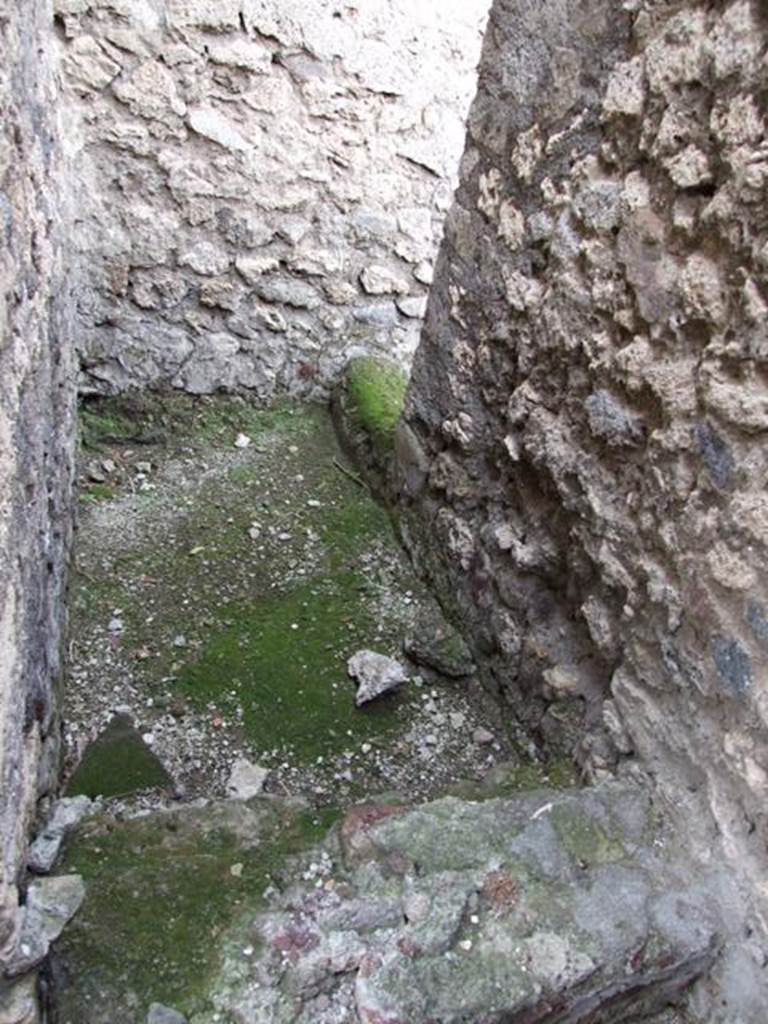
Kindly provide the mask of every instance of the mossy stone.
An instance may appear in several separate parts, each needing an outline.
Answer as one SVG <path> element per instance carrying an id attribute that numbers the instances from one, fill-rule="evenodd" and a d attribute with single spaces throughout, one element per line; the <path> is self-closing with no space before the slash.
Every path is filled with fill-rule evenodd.
<path id="1" fill-rule="evenodd" d="M 130 718 L 124 715 L 116 715 L 98 737 L 88 747 L 67 788 L 67 796 L 84 795 L 92 798 L 122 796 L 152 788 L 170 786 L 171 779 L 160 761 L 134 728 Z"/>
<path id="2" fill-rule="evenodd" d="M 368 434 L 378 447 L 392 449 L 395 428 L 402 412 L 408 379 L 404 371 L 397 365 L 389 361 L 374 357 L 362 357 L 349 361 L 346 372 L 346 387 L 348 400 L 347 411 Z"/>

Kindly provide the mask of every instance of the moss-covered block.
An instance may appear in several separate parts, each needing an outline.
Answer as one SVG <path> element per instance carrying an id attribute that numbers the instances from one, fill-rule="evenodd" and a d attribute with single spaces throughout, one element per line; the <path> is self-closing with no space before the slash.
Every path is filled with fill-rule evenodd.
<path id="1" fill-rule="evenodd" d="M 387 360 L 374 357 L 361 357 L 350 361 L 346 369 L 347 411 L 369 435 L 379 448 L 392 449 L 395 428 L 402 412 L 408 378 L 405 372 L 397 365 Z"/>
<path id="2" fill-rule="evenodd" d="M 137 732 L 129 718 L 123 715 L 116 715 L 102 732 L 86 749 L 84 755 L 67 788 L 67 796 L 84 795 L 92 798 L 122 796 L 148 789 L 169 786 L 171 780 L 163 765 Z"/>

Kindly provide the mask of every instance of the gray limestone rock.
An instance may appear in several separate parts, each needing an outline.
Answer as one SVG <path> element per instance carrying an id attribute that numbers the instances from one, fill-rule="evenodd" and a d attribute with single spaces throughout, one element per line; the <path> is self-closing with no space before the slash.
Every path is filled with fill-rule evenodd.
<path id="1" fill-rule="evenodd" d="M 51 945 L 60 935 L 64 928 L 75 915 L 85 896 L 85 887 L 82 879 L 78 874 L 40 879 L 31 884 L 27 893 L 26 903 L 21 913 L 21 925 L 14 953 L 5 969 L 9 977 L 26 973 L 41 963 L 46 956 Z"/>
<path id="2" fill-rule="evenodd" d="M 256 294 L 265 301 L 275 304 L 282 304 L 292 308 L 313 310 L 318 307 L 321 301 L 319 294 L 313 286 L 304 282 L 288 278 L 266 278 L 256 282 L 254 286 Z"/>
<path id="3" fill-rule="evenodd" d="M 347 664 L 349 675 L 358 682 L 358 687 L 355 700 L 358 707 L 398 688 L 408 680 L 409 676 L 402 665 L 390 657 L 368 650 L 363 650 L 350 657 Z"/>
<path id="4" fill-rule="evenodd" d="M 227 784 L 227 793 L 231 798 L 239 800 L 247 800 L 263 791 L 264 785 L 270 770 L 254 763 L 243 757 L 239 757 L 233 764 Z"/>
<path id="5" fill-rule="evenodd" d="M 40 874 L 47 874 L 52 869 L 60 850 L 64 837 L 93 809 L 93 803 L 89 797 L 82 795 L 74 797 L 66 797 L 57 801 L 49 818 L 30 847 L 27 863 L 30 870 Z"/>

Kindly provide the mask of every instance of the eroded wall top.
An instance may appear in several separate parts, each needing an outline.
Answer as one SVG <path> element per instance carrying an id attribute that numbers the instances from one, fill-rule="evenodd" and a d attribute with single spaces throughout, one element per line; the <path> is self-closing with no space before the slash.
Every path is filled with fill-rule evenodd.
<path id="1" fill-rule="evenodd" d="M 488 0 L 407 3 L 402 0 L 140 0 L 56 0 L 69 112 L 69 142 L 78 155 L 79 336 L 84 390 L 109 391 L 162 382 L 199 393 L 239 385 L 268 396 L 278 385 L 308 392 L 326 386 L 351 352 L 385 350 L 406 362 L 417 342 L 435 252 L 463 144 L 465 114 L 472 95 Z"/>

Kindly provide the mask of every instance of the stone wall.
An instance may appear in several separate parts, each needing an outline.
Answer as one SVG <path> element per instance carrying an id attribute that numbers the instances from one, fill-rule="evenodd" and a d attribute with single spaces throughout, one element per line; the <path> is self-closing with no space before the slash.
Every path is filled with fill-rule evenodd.
<path id="1" fill-rule="evenodd" d="M 768 496 L 768 321 L 768 239 L 766 110 L 768 13 L 758 0 L 721 3 L 591 0 L 497 0 L 492 12 L 456 202 L 450 214 L 398 443 L 406 535 L 459 624 L 464 623 L 489 683 L 543 743 L 575 750 L 589 779 L 635 762 L 658 781 L 691 825 L 691 844 L 703 858 L 723 858 L 747 884 L 753 901 L 737 932 L 764 942 L 741 952 L 740 970 L 762 977 L 765 962 L 768 747 Z M 753 1020 L 721 1008 L 706 1020 Z"/>
<path id="2" fill-rule="evenodd" d="M 408 362 L 417 344 L 434 255 L 453 190 L 489 0 L 365 0 L 140 0 L 57 0 L 71 144 L 79 147 L 77 244 L 82 284 L 78 297 L 78 334 L 85 392 L 104 392 L 164 383 L 196 393 L 241 386 L 266 397 L 280 387 L 304 393 L 322 392 L 351 354 L 380 350 Z"/>
<path id="3" fill-rule="evenodd" d="M 63 568 L 70 537 L 69 509 L 71 464 L 73 378 L 65 278 L 58 244 L 63 214 L 58 182 L 61 163 L 55 107 L 56 98 L 50 4 L 0 0 L 0 232 L 3 238 L 0 247 L 0 1004 L 5 1010 L 2 966 L 13 945 L 17 920 L 18 884 L 25 865 L 26 841 L 38 799 L 56 782 L 58 749 L 56 700 L 62 620 Z"/>

